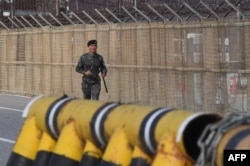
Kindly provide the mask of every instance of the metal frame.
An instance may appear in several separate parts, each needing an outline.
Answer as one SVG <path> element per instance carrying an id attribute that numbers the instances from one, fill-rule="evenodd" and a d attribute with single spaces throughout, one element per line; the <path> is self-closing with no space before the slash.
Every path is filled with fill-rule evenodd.
<path id="1" fill-rule="evenodd" d="M 39 14 L 38 16 L 46 23 L 51 27 L 52 27 L 52 23 L 51 25 L 43 16 Z"/>
<path id="2" fill-rule="evenodd" d="M 54 20 L 61 26 L 63 26 L 63 24 L 50 13 L 49 16 Z"/>
<path id="3" fill-rule="evenodd" d="M 16 17 L 13 18 L 16 19 L 20 25 L 21 24 L 25 29 L 27 27 Z"/>
<path id="4" fill-rule="evenodd" d="M 173 10 L 170 6 L 164 3 L 163 5 L 175 16 L 181 21 L 183 21 L 182 17 L 179 15 L 178 14 L 178 13 Z M 171 19 L 170 18 L 170 20 L 171 20 Z"/>
<path id="5" fill-rule="evenodd" d="M 107 8 L 104 9 L 111 15 L 120 23 L 122 23 L 122 21 L 113 13 Z"/>
<path id="6" fill-rule="evenodd" d="M 125 13 L 129 15 L 131 17 L 129 18 L 133 18 L 131 19 L 135 21 L 136 23 L 137 21 L 137 20 L 127 9 L 123 6 L 121 6 L 121 7 Z"/>
<path id="7" fill-rule="evenodd" d="M 108 24 L 112 24 L 111 23 L 98 9 L 95 9 L 96 13 L 102 17 Z"/>
<path id="8" fill-rule="evenodd" d="M 51 26 L 49 27 L 58 26 L 62 26 L 70 24 L 74 26 L 78 24 L 91 24 L 93 23 L 97 25 L 101 23 L 105 23 L 109 24 L 116 23 L 132 22 L 145 21 L 150 22 L 162 20 L 163 24 L 167 22 L 176 20 L 181 22 L 184 21 L 189 21 L 190 19 L 194 19 L 203 20 L 211 18 L 211 16 L 214 16 L 216 20 L 227 17 L 230 13 L 234 12 L 237 14 L 235 16 L 240 19 L 245 20 L 247 15 L 243 13 L 240 9 L 239 5 L 241 1 L 238 1 L 233 3 L 228 0 L 222 0 L 219 4 L 211 6 L 202 0 L 197 3 L 188 3 L 184 1 L 177 6 L 172 6 L 166 3 L 162 3 L 160 7 L 156 9 L 156 7 L 149 4 L 143 4 L 146 6 L 140 6 L 140 3 L 134 3 L 132 8 L 125 7 L 119 4 L 119 9 L 118 11 L 107 8 L 103 10 L 99 9 L 95 9 L 89 12 L 85 10 L 80 11 L 87 17 L 83 18 L 79 15 L 81 14 L 76 14 L 72 11 L 67 12 L 67 14 L 60 12 L 60 17 L 53 15 L 50 13 L 36 14 L 45 22 L 45 26 L 35 15 L 29 15 L 25 18 L 24 16 L 14 16 L 8 17 L 7 21 L 1 21 L 0 25 L 6 29 L 21 28 L 26 28 L 30 27 L 33 28 L 46 26 Z M 221 8 L 226 6 L 227 10 L 223 16 L 216 12 Z M 28 17 L 35 21 L 36 25 L 32 22 L 29 21 Z M 49 16 L 49 18 L 45 19 L 44 15 Z M 185 15 L 180 11 L 185 10 Z M 150 15 L 157 15 L 158 17 L 153 17 Z M 76 24 L 73 20 L 73 17 L 75 21 L 78 20 Z M 169 16 L 166 16 L 166 11 Z M 210 14 L 207 15 L 208 10 Z M 206 9 L 206 15 L 204 15 Z M 168 9 L 164 10 L 163 8 Z M 100 16 L 102 19 L 101 21 Z"/>
<path id="9" fill-rule="evenodd" d="M 87 12 L 83 10 L 82 13 L 88 17 L 93 23 L 98 24 Z"/>
<path id="10" fill-rule="evenodd" d="M 34 28 L 34 26 L 26 19 L 22 16 L 20 17 L 32 28 Z"/>
<path id="11" fill-rule="evenodd" d="M 73 25 L 75 25 L 75 24 L 67 15 L 62 12 L 60 12 L 64 17 L 65 18 Z"/>
<path id="12" fill-rule="evenodd" d="M 208 5 L 203 2 L 203 0 L 200 0 L 200 4 L 201 4 L 211 13 L 217 18 L 218 21 L 220 18 Z M 206 18 L 208 18 L 207 16 Z"/>
<path id="13" fill-rule="evenodd" d="M 240 14 L 243 18 L 244 19 L 245 19 L 245 15 L 233 4 L 227 0 L 224 1 L 233 9 L 238 13 L 236 14 Z"/>
<path id="14" fill-rule="evenodd" d="M 198 16 L 200 19 L 201 21 L 203 18 L 204 17 L 200 14 L 198 13 L 200 12 L 198 12 L 193 8 L 185 2 L 183 2 L 184 6 L 188 8 L 191 12 Z M 187 20 L 188 20 L 188 19 L 187 18 Z"/>
<path id="15" fill-rule="evenodd" d="M 151 10 L 162 19 L 165 24 L 166 21 L 170 21 L 167 19 L 156 10 L 149 4 L 147 4 L 147 7 Z"/>
<path id="16" fill-rule="evenodd" d="M 83 24 L 86 24 L 83 20 L 78 17 L 72 10 L 70 13 L 72 15 Z"/>
<path id="17" fill-rule="evenodd" d="M 152 20 L 140 10 L 135 6 L 132 8 L 136 10 L 135 11 L 139 13 L 141 15 L 147 20 L 149 21 L 147 22 L 151 22 Z"/>
<path id="18" fill-rule="evenodd" d="M 30 16 L 40 27 L 44 27 L 43 26 L 34 16 L 30 15 Z"/>
<path id="19" fill-rule="evenodd" d="M 12 23 L 13 24 L 18 28 L 20 28 L 9 16 L 8 18 Z"/>

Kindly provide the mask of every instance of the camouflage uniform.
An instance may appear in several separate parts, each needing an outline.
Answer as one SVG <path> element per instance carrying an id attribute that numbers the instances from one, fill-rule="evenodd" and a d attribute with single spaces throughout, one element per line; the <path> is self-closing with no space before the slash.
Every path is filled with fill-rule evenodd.
<path id="1" fill-rule="evenodd" d="M 75 69 L 76 71 L 77 72 L 83 74 L 82 80 L 82 84 L 83 98 L 86 99 L 99 100 L 99 96 L 101 88 L 101 82 L 100 84 L 101 78 L 100 80 L 99 72 L 100 72 L 105 75 L 107 74 L 107 70 L 102 56 L 96 53 L 93 55 L 90 54 L 90 53 L 86 53 L 81 56 Z M 87 71 L 91 71 L 91 74 L 88 76 L 84 75 L 83 73 Z"/>

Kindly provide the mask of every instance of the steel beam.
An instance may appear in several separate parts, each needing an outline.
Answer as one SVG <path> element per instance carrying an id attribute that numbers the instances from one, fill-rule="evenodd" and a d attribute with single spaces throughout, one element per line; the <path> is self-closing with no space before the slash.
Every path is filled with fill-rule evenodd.
<path id="1" fill-rule="evenodd" d="M 21 17 L 30 27 L 34 28 L 32 24 L 26 19 L 22 16 Z"/>
<path id="2" fill-rule="evenodd" d="M 162 19 L 165 24 L 166 21 L 170 21 L 167 19 L 157 11 L 151 6 L 152 5 L 147 4 L 147 7 L 151 10 L 158 16 Z"/>
<path id="3" fill-rule="evenodd" d="M 184 6 L 188 8 L 191 12 L 198 16 L 200 19 L 201 21 L 203 18 L 203 16 L 193 8 L 188 4 L 185 2 L 183 2 Z"/>
<path id="4" fill-rule="evenodd" d="M 111 11 L 107 8 L 105 10 L 111 15 L 120 23 L 122 23 L 122 21 Z"/>
<path id="5" fill-rule="evenodd" d="M 180 15 L 177 14 L 171 7 L 164 3 L 163 5 L 173 14 L 181 21 L 183 21 L 183 20 Z"/>
<path id="6" fill-rule="evenodd" d="M 152 21 L 150 18 L 137 8 L 135 6 L 132 8 L 136 10 L 134 11 L 136 11 L 146 19 L 150 22 Z"/>
<path id="7" fill-rule="evenodd" d="M 98 24 L 88 13 L 83 10 L 82 13 L 86 15 L 89 19 L 97 25 Z"/>
<path id="8" fill-rule="evenodd" d="M 112 24 L 111 23 L 98 9 L 95 9 L 96 13 L 102 17 L 108 24 Z"/>
<path id="9" fill-rule="evenodd" d="M 134 16 L 133 18 L 133 15 L 123 6 L 120 7 L 124 10 L 123 11 L 127 13 L 130 17 L 131 18 L 136 22 L 137 22 L 137 20 Z"/>
<path id="10" fill-rule="evenodd" d="M 39 14 L 38 16 L 51 27 L 52 27 L 52 23 L 51 25 L 43 16 Z"/>
<path id="11" fill-rule="evenodd" d="M 30 15 L 30 16 L 40 27 L 44 27 L 43 26 L 37 19 L 36 20 L 34 16 Z"/>

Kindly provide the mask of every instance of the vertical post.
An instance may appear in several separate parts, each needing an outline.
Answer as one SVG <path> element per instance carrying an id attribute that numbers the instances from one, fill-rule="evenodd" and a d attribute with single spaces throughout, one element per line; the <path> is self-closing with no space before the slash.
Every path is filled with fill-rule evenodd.
<path id="1" fill-rule="evenodd" d="M 134 7 L 138 8 L 137 7 L 137 0 L 134 0 Z"/>
<path id="2" fill-rule="evenodd" d="M 66 14 L 68 14 L 70 9 L 69 8 L 69 0 L 66 0 Z"/>
<path id="3" fill-rule="evenodd" d="M 134 7 L 133 5 L 134 11 L 134 16 L 138 15 L 137 14 L 136 11 L 138 4 L 137 5 L 137 0 L 134 0 Z"/>
<path id="4" fill-rule="evenodd" d="M 13 5 L 13 1 L 15 0 L 10 0 L 10 15 L 13 20 L 13 16 L 14 12 L 13 9 L 14 11 Z"/>
<path id="5" fill-rule="evenodd" d="M 3 1 L 0 1 L 0 21 L 4 20 L 3 19 L 3 13 L 4 9 L 3 5 Z"/>
<path id="6" fill-rule="evenodd" d="M 123 1 L 122 0 L 118 0 L 118 11 L 119 15 L 121 11 L 121 6 L 123 5 Z"/>
<path id="7" fill-rule="evenodd" d="M 14 13 L 13 2 L 15 0 L 9 0 L 8 4 L 9 2 L 9 15 L 12 20 L 14 16 L 13 17 Z M 14 27 L 12 22 L 11 27 L 12 29 Z M 3 15 L 4 10 L 4 6 L 2 9 L 3 9 L 2 13 Z"/>

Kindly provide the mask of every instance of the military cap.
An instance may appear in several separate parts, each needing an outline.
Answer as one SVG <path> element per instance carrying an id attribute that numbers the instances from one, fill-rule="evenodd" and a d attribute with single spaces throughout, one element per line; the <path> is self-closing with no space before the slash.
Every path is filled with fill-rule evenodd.
<path id="1" fill-rule="evenodd" d="M 91 40 L 89 41 L 88 41 L 87 45 L 88 47 L 93 44 L 97 45 L 97 40 Z"/>

